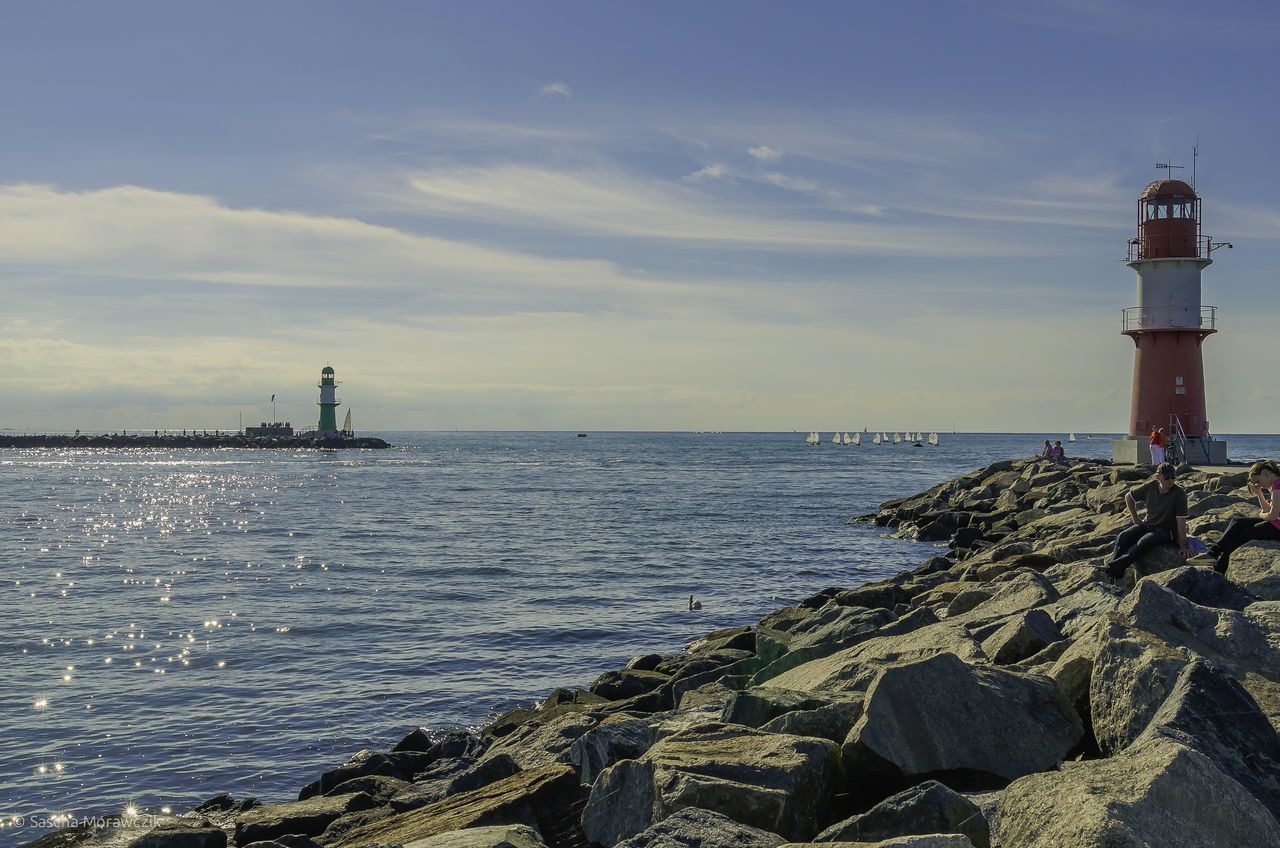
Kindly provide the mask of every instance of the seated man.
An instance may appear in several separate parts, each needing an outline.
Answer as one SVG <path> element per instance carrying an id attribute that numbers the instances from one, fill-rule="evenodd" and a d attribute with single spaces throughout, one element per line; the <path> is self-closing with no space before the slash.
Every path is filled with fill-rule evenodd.
<path id="1" fill-rule="evenodd" d="M 1158 467 L 1155 477 L 1126 492 L 1125 501 L 1133 525 L 1118 535 L 1111 559 L 1105 565 L 1107 573 L 1118 579 L 1142 552 L 1158 544 L 1176 543 L 1183 558 L 1189 557 L 1186 523 L 1188 508 L 1185 490 L 1175 484 L 1176 470 L 1171 463 L 1163 463 Z M 1137 502 L 1141 498 L 1145 507 L 1145 522 L 1139 521 Z"/>

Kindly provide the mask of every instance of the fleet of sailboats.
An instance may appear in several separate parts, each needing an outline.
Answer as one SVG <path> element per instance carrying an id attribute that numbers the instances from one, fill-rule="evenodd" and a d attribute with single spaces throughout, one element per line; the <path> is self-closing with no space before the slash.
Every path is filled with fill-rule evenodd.
<path id="1" fill-rule="evenodd" d="M 893 443 L 899 444 L 905 441 L 919 447 L 926 443 L 935 447 L 939 445 L 939 437 L 937 432 L 931 432 L 926 436 L 920 432 L 903 431 L 890 434 L 883 432 L 873 432 L 871 442 L 876 445 Z M 861 432 L 853 433 L 837 431 L 833 432 L 830 442 L 836 445 L 849 445 L 860 446 L 862 432 L 869 432 L 865 429 Z M 811 431 L 805 439 L 807 445 L 816 446 L 821 444 L 822 436 L 818 431 Z"/>

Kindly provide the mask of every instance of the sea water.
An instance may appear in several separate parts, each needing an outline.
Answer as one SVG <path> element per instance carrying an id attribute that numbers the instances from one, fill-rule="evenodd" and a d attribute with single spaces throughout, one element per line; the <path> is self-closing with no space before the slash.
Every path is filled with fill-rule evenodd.
<path id="1" fill-rule="evenodd" d="M 0 450 L 0 658 L 5 672 L 0 709 L 0 845 L 31 841 L 59 823 L 124 812 L 180 811 L 221 792 L 277 803 L 362 748 L 386 749 L 412 728 L 478 727 L 501 711 L 542 699 L 555 687 L 583 686 L 640 653 L 672 653 L 711 629 L 747 624 L 828 586 L 853 586 L 918 565 L 941 549 L 895 538 L 855 516 L 996 460 L 1037 454 L 1046 435 L 942 435 L 938 447 L 872 443 L 806 446 L 804 433 L 448 433 L 378 433 L 396 446 L 385 451 L 114 450 Z M 1232 457 L 1276 456 L 1276 437 L 1230 437 Z M 1109 457 L 1110 436 L 1065 442 L 1072 457 Z"/>

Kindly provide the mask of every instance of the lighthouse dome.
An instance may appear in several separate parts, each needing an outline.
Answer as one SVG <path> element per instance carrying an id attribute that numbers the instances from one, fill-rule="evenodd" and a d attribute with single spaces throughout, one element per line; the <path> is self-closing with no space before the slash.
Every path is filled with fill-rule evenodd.
<path id="1" fill-rule="evenodd" d="M 327 366 L 322 369 L 322 376 L 331 376 L 335 373 L 333 367 Z"/>
<path id="2" fill-rule="evenodd" d="M 1194 189 L 1184 181 L 1172 179 L 1164 179 L 1151 182 L 1140 195 L 1141 199 L 1162 198 L 1175 198 L 1197 199 Z"/>

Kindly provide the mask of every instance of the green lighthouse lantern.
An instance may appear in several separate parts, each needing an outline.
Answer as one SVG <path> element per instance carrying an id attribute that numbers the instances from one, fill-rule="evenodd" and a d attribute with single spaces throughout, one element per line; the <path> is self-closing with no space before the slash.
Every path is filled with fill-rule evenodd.
<path id="1" fill-rule="evenodd" d="M 336 385 L 334 368 L 327 366 L 322 369 L 321 379 L 318 385 L 320 389 L 320 399 L 317 403 L 320 407 L 320 414 L 317 435 L 322 438 L 336 438 L 338 434 L 336 419 L 336 409 L 340 402 L 335 397 Z"/>

